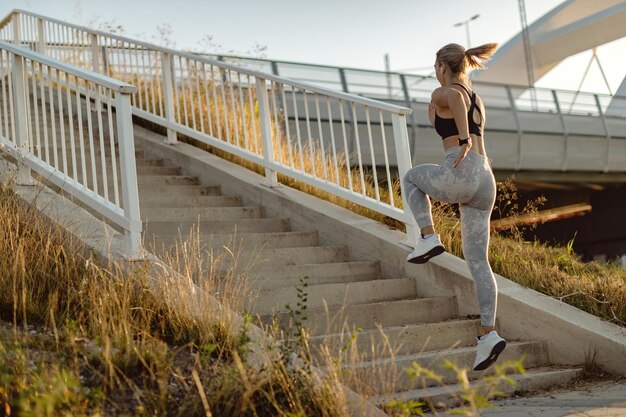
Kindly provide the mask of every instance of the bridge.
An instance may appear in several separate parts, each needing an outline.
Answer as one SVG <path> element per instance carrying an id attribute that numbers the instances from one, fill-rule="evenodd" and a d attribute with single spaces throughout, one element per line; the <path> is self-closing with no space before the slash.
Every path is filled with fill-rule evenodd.
<path id="1" fill-rule="evenodd" d="M 472 361 L 479 320 L 471 317 L 477 310 L 472 277 L 461 259 L 445 254 L 424 269 L 404 262 L 408 249 L 397 240 L 412 246 L 418 233 L 413 217 L 404 207 L 400 179 L 414 162 L 440 159 L 440 143 L 424 118 L 434 79 L 351 69 L 330 69 L 338 74 L 341 88 L 284 76 L 282 63 L 241 59 L 235 63 L 153 45 L 142 41 L 91 29 L 17 9 L 0 22 L 0 140 L 5 158 L 15 170 L 15 187 L 21 191 L 41 184 L 68 197 L 84 210 L 114 228 L 124 243 L 119 252 L 128 260 L 144 259 L 146 249 L 155 252 L 171 249 L 182 233 L 197 230 L 203 247 L 219 249 L 236 236 L 244 239 L 243 259 L 251 258 L 260 246 L 264 263 L 254 271 L 253 286 L 261 292 L 250 310 L 262 320 L 287 319 L 286 302 L 297 303 L 298 279 L 309 275 L 311 344 L 342 349 L 345 326 L 324 322 L 327 307 L 349 326 L 366 329 L 359 343 L 384 343 L 379 326 L 397 343 L 407 341 L 395 355 L 374 351 L 346 367 L 372 383 L 370 400 L 381 405 L 394 398 L 445 398 L 437 386 L 414 391 L 405 376 L 391 393 L 380 382 L 376 362 L 403 368 L 415 360 L 426 365 L 443 352 L 464 365 Z M 523 87 L 475 83 L 489 106 L 489 152 L 497 169 L 544 174 L 547 169 L 570 177 L 581 173 L 615 179 L 625 174 L 624 117 L 605 114 L 606 106 L 616 98 L 536 89 L 538 100 L 529 100 Z M 612 325 L 498 277 L 501 333 L 512 340 L 504 355 L 509 358 L 527 357 L 528 374 L 517 377 L 521 389 L 543 389 L 579 376 L 585 353 L 580 340 L 593 340 L 602 353 L 598 359 L 604 366 L 624 373 L 625 340 Z M 406 233 L 395 231 L 324 201 L 279 184 L 279 174 L 283 182 L 321 190 L 333 199 L 362 207 L 406 225 Z M 449 389 L 459 391 L 450 372 L 443 378 Z M 251 67 L 252 63 L 270 65 L 272 71 Z M 426 334 L 429 341 L 428 352 L 420 352 Z M 480 375 L 470 372 L 472 381 Z"/>

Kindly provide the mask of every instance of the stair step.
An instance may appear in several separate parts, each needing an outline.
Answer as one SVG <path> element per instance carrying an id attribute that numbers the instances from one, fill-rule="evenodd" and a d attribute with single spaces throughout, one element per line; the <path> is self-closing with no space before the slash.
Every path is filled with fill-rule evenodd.
<path id="1" fill-rule="evenodd" d="M 140 203 L 141 207 L 160 207 L 164 208 L 181 207 L 234 207 L 241 206 L 242 204 L 241 198 L 234 196 L 193 196 L 186 198 L 173 199 L 168 196 L 151 194 L 152 195 L 146 195 L 142 193 L 140 196 Z"/>
<path id="2" fill-rule="evenodd" d="M 172 176 L 181 175 L 181 168 L 177 167 L 154 166 L 150 165 L 142 165 L 136 164 L 136 167 L 138 176 L 153 175 L 167 175 Z"/>
<path id="3" fill-rule="evenodd" d="M 456 382 L 456 375 L 452 370 L 444 368 L 443 364 L 446 359 L 456 363 L 459 367 L 468 369 L 467 376 L 470 380 L 492 373 L 496 368 L 491 367 L 483 371 L 471 371 L 476 355 L 476 346 L 470 346 L 447 350 L 431 351 L 414 354 L 382 358 L 344 365 L 343 373 L 349 374 L 349 380 L 369 380 L 371 391 L 377 394 L 388 392 L 390 385 L 394 386 L 396 391 L 413 389 L 417 386 L 431 386 L 438 383 L 430 379 L 426 381 L 411 381 L 405 370 L 415 362 L 424 367 L 432 370 L 442 376 L 442 384 L 452 384 Z M 500 354 L 498 362 L 509 360 L 517 360 L 525 354 L 524 368 L 533 368 L 549 364 L 547 347 L 544 341 L 519 341 L 517 342 L 508 342 L 504 351 Z M 390 381 L 395 381 L 391 385 Z"/>
<path id="4" fill-rule="evenodd" d="M 442 350 L 457 347 L 474 346 L 480 326 L 480 319 L 462 319 L 433 323 L 427 323 L 388 327 L 382 329 L 384 334 L 378 329 L 369 329 L 358 333 L 355 346 L 361 358 L 367 360 L 395 355 L 405 355 L 417 353 L 424 351 Z M 327 347 L 331 354 L 339 355 L 350 336 L 349 332 L 338 333 L 316 336 L 309 339 L 311 346 L 319 348 L 323 345 Z M 392 346 L 385 346 L 390 342 Z"/>
<path id="5" fill-rule="evenodd" d="M 272 232 L 268 233 L 248 233 L 226 234 L 204 234 L 199 237 L 200 248 L 203 252 L 211 249 L 216 253 L 223 251 L 225 247 L 234 252 L 247 249 L 280 248 L 288 248 L 314 246 L 319 244 L 317 232 Z M 173 247 L 181 241 L 181 237 L 174 235 L 155 235 L 149 240 L 155 243 L 157 248 L 164 246 Z M 188 236 L 182 236 L 182 240 L 188 239 Z"/>
<path id="6" fill-rule="evenodd" d="M 348 250 L 346 246 L 312 246 L 310 247 L 271 249 L 265 249 L 254 254 L 256 259 L 255 264 L 255 268 L 261 266 L 278 266 L 304 264 L 323 263 L 331 263 L 348 261 Z M 246 258 L 251 258 L 252 253 L 248 253 Z"/>
<path id="7" fill-rule="evenodd" d="M 499 384 L 499 391 L 503 392 L 505 396 L 509 396 L 517 391 L 533 391 L 565 385 L 580 375 L 582 368 L 575 367 L 569 368 L 560 368 L 543 366 L 532 369 L 528 369 L 525 374 L 521 374 L 509 375 L 512 380 L 516 382 L 516 387 L 503 382 Z M 426 400 L 439 407 L 445 406 L 452 407 L 457 406 L 461 404 L 460 398 L 462 394 L 462 386 L 457 384 L 451 385 L 441 386 L 410 390 L 391 394 L 378 395 L 368 398 L 372 403 L 382 407 L 394 400 L 408 401 L 413 400 L 417 400 L 422 401 Z M 470 386 L 474 388 L 479 384 L 479 381 L 470 382 Z M 498 395 L 498 399 L 503 398 Z"/>
<path id="8" fill-rule="evenodd" d="M 407 278 L 400 278 L 396 279 L 384 279 L 343 284 L 325 284 L 308 286 L 305 291 L 307 295 L 306 308 L 319 308 L 325 305 L 334 306 L 346 304 L 360 304 L 371 302 L 395 300 L 407 297 L 414 297 L 416 292 L 415 280 Z M 253 311 L 258 314 L 269 313 L 273 311 L 285 311 L 288 303 L 294 310 L 298 301 L 297 294 L 297 287 L 285 287 L 280 289 L 260 290 L 258 295 L 253 301 Z"/>
<path id="9" fill-rule="evenodd" d="M 286 286 L 298 286 L 300 278 L 307 277 L 309 285 L 336 283 L 342 283 L 371 280 L 380 278 L 380 261 L 351 261 L 348 262 L 317 264 L 292 265 L 280 266 L 268 266 L 264 268 L 256 268 L 246 274 L 250 281 L 250 285 L 254 288 L 262 288 L 266 289 L 279 288 Z"/>
<path id="10" fill-rule="evenodd" d="M 139 187 L 139 193 L 140 199 L 149 196 L 162 196 L 166 195 L 172 198 L 186 198 L 196 196 L 217 195 L 221 195 L 221 186 L 191 185 L 178 185 L 162 184 L 157 187 L 143 186 Z"/>
<path id="11" fill-rule="evenodd" d="M 191 230 L 201 233 L 230 233 L 236 231 L 241 233 L 254 232 L 282 232 L 290 230 L 290 224 L 288 219 L 274 218 L 254 218 L 256 219 L 221 220 L 185 221 L 154 221 L 146 222 L 144 226 L 145 233 L 162 235 L 164 234 L 188 236 Z"/>
<path id="12" fill-rule="evenodd" d="M 308 319 L 305 324 L 310 335 L 316 335 L 340 332 L 356 328 L 369 329 L 376 329 L 379 325 L 383 327 L 398 326 L 419 323 L 429 323 L 448 320 L 458 317 L 457 301 L 453 295 L 448 297 L 418 298 L 335 307 L 329 307 L 327 312 L 326 308 L 308 309 L 306 315 Z M 289 325 L 289 317 L 287 313 L 276 313 L 276 317 L 284 328 Z M 269 316 L 261 316 L 262 322 L 269 324 L 273 318 Z"/>
<path id="13" fill-rule="evenodd" d="M 146 207 L 141 210 L 141 216 L 144 221 L 157 221 L 161 222 L 166 221 L 177 221 L 188 222 L 212 220 L 236 220 L 248 218 L 262 218 L 262 208 L 258 206 L 254 207 L 206 207 L 196 208 L 173 207 L 169 208 L 153 207 Z"/>
<path id="14" fill-rule="evenodd" d="M 138 178 L 138 184 L 140 187 L 150 185 L 150 186 L 173 185 L 198 185 L 198 181 L 197 177 L 182 175 L 139 175 Z"/>

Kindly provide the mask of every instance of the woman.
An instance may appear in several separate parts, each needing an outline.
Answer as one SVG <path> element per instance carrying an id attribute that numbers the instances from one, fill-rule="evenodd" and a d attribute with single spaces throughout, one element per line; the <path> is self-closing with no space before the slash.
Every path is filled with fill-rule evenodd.
<path id="1" fill-rule="evenodd" d="M 485 150 L 484 141 L 485 109 L 481 99 L 471 89 L 467 75 L 474 68 L 484 68 L 484 64 L 496 49 L 497 44 L 487 44 L 466 50 L 458 44 L 449 44 L 437 51 L 435 66 L 436 76 L 441 86 L 434 90 L 429 108 L 429 117 L 438 134 L 442 136 L 445 158 L 443 165 L 427 164 L 416 166 L 409 170 L 403 179 L 403 184 L 409 206 L 421 231 L 415 250 L 408 256 L 407 261 L 413 263 L 424 263 L 445 250 L 433 226 L 429 196 L 447 203 L 459 203 L 461 218 L 463 253 L 475 282 L 477 298 L 481 314 L 481 326 L 477 342 L 477 355 L 473 370 L 482 370 L 492 365 L 507 344 L 495 331 L 495 317 L 497 302 L 497 285 L 488 261 L 489 223 L 496 195 L 496 183 Z"/>

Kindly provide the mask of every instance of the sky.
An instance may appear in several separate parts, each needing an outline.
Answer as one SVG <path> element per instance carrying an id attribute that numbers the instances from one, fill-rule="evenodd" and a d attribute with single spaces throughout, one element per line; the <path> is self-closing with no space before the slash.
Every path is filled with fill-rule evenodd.
<path id="1" fill-rule="evenodd" d="M 159 29 L 169 32 L 169 38 L 179 49 L 261 56 L 274 59 L 383 70 L 384 55 L 389 53 L 391 69 L 395 71 L 432 68 L 435 52 L 442 46 L 452 41 L 467 46 L 465 28 L 453 25 L 477 14 L 481 15 L 469 24 L 471 45 L 493 42 L 504 43 L 521 30 L 517 0 L 270 0 L 57 0 L 3 0 L 0 4 L 0 19 L 16 7 L 89 27 L 121 26 L 124 35 L 161 44 Z M 626 38 L 598 47 L 597 53 L 609 83 L 607 87 L 596 64 L 592 65 L 581 90 L 604 93 L 616 90 L 626 74 L 624 59 Z M 591 50 L 565 60 L 550 73 L 537 82 L 537 86 L 577 90 L 591 57 Z M 529 24 L 559 4 L 563 0 L 525 0 Z"/>

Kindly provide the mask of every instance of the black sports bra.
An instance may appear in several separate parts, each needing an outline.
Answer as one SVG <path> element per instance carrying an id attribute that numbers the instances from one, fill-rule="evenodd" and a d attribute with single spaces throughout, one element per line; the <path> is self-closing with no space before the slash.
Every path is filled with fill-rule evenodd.
<path id="1" fill-rule="evenodd" d="M 483 127 L 483 117 L 480 108 L 476 102 L 476 95 L 473 91 L 470 95 L 470 91 L 463 85 L 459 83 L 452 83 L 462 87 L 470 98 L 471 104 L 468 111 L 468 126 L 470 134 L 474 134 L 482 137 Z M 442 138 L 442 140 L 451 136 L 459 135 L 458 129 L 453 118 L 440 118 L 435 111 L 435 121 L 434 126 L 436 131 Z M 473 115 L 474 108 L 478 111 L 481 116 L 481 120 L 478 124 L 474 120 Z"/>

